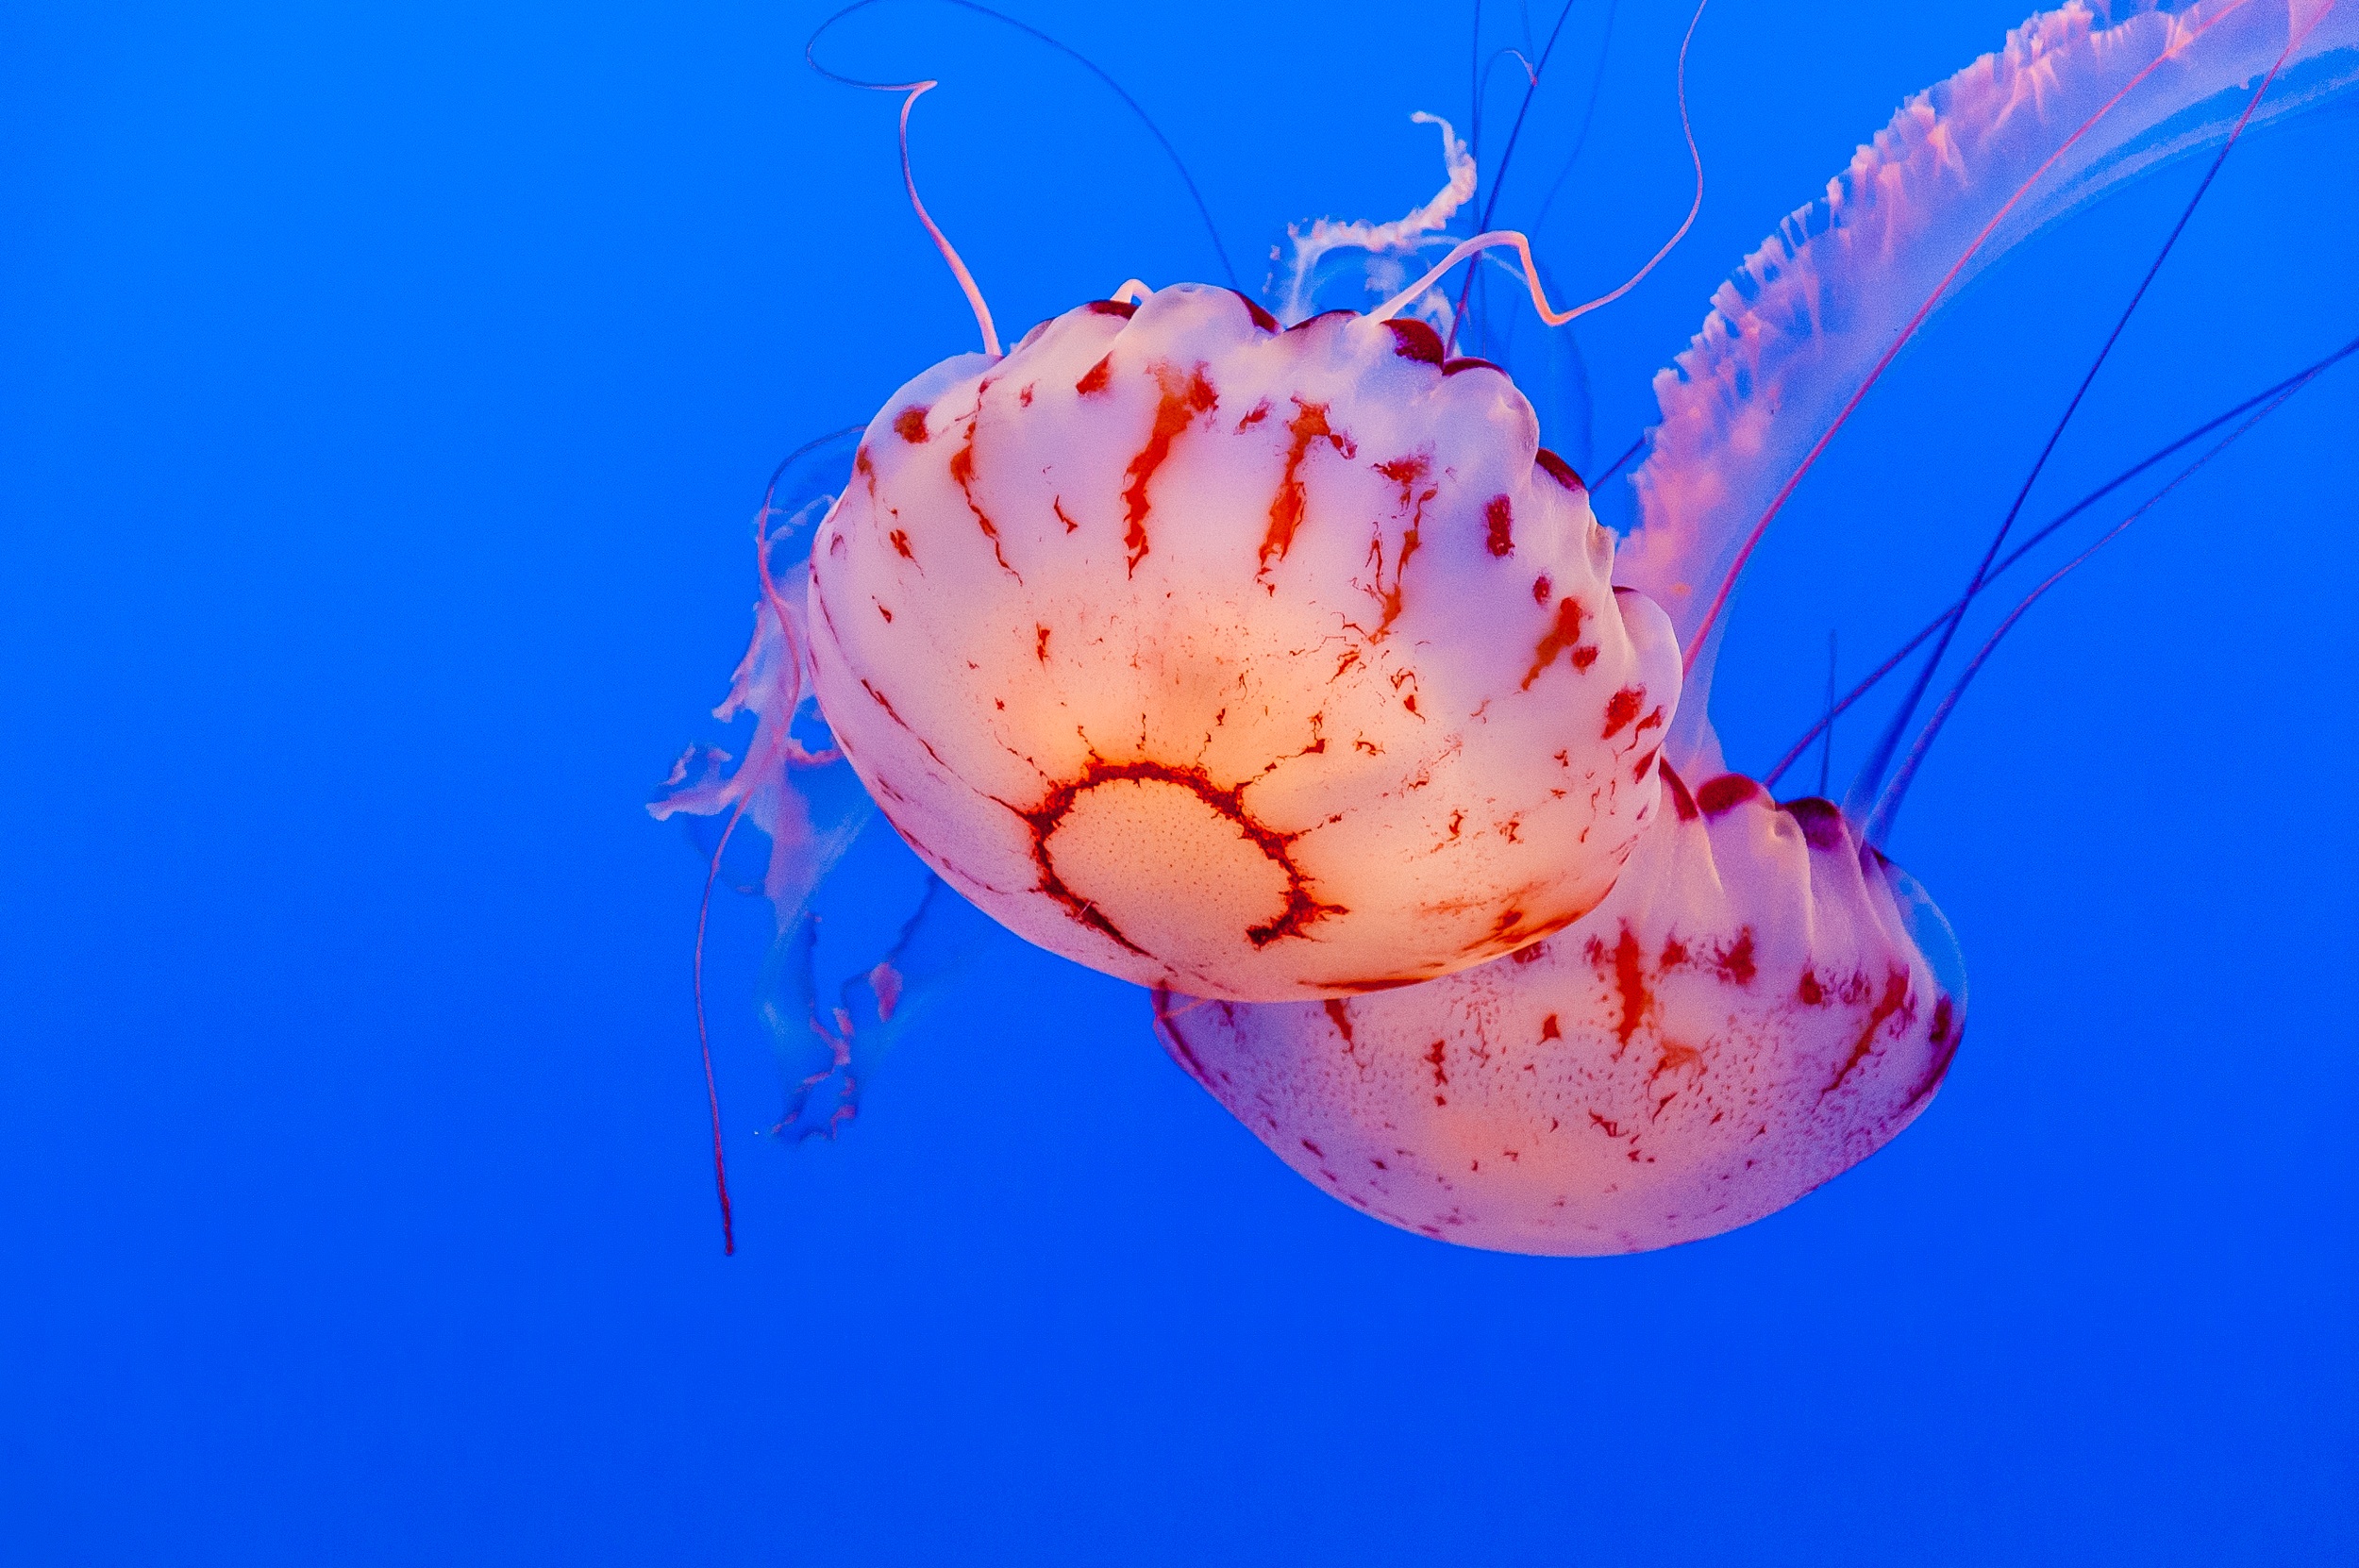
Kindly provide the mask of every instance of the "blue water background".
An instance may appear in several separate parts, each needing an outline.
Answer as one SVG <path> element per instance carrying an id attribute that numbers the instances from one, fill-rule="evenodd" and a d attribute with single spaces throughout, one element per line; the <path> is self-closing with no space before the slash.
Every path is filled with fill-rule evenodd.
<path id="1" fill-rule="evenodd" d="M 1789 1210 L 1724 1239 L 1628 1260 L 1552 1261 L 1458 1251 L 1375 1225 L 1297 1180 L 1161 1056 L 1140 993 L 1008 942 L 891 1056 L 840 1143 L 760 1141 L 780 1094 L 752 1008 L 763 912 L 732 901 L 714 937 L 715 1043 L 739 1195 L 740 1254 L 720 1256 L 686 987 L 699 863 L 640 803 L 721 695 L 753 602 L 748 519 L 769 468 L 974 333 L 900 192 L 889 99 L 820 83 L 799 62 L 809 6 L 11 7 L 0 91 L 0 1559 L 22 1563 L 2327 1563 L 2359 1556 L 2359 1197 L 2349 627 L 2359 582 L 2359 364 L 2306 392 L 2046 603 L 1989 669 L 1921 780 L 1894 844 L 1955 921 L 1974 979 L 1967 1044 L 1933 1109 L 1889 1150 Z M 2175 168 L 2031 245 L 1940 320 L 1804 488 L 1740 601 L 1720 706 L 1733 760 L 1761 767 L 1813 712 L 1832 628 L 1852 674 L 1953 590 L 2200 168 Z M 1213 4 L 1024 8 L 1124 81 L 1183 149 L 1250 289 L 1289 218 L 1397 215 L 1440 183 L 1426 108 L 1464 118 L 1464 10 Z M 1212 252 L 1154 143 L 1069 62 L 944 8 L 908 5 L 832 37 L 844 70 L 946 78 L 915 118 L 924 190 L 1012 331 L 1121 281 L 1212 275 Z M 1580 324 L 1602 459 L 1648 420 L 1648 376 L 1694 331 L 1712 284 L 1915 91 L 1995 45 L 2020 8 L 1977 0 L 1869 9 L 1715 0 L 1689 81 L 1712 188 L 1688 242 L 1626 301 Z M 2257 135 L 2235 153 L 2061 453 L 2033 514 L 2359 331 L 2359 119 L 2340 113 Z M 1669 80 L 1683 6 L 1622 0 L 1593 136 L 1540 242 L 1568 289 L 1608 288 L 1668 233 L 1688 199 Z M 1537 180 L 1568 147 L 1605 13 L 1581 0 L 1525 152 Z"/>

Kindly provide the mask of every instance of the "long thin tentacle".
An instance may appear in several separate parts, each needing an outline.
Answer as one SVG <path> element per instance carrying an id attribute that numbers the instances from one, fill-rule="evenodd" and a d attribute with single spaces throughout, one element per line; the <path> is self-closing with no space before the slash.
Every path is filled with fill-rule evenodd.
<path id="1" fill-rule="evenodd" d="M 1174 144 L 1147 112 L 1114 78 L 1087 57 L 1050 35 L 1021 21 L 970 0 L 940 1 L 1014 29 L 1071 59 L 1094 75 L 1125 105 L 1161 147 L 1188 192 L 1230 288 L 1242 288 L 1203 194 Z M 822 76 L 845 85 L 882 90 L 892 85 L 856 80 L 829 70 L 817 62 L 814 50 L 821 36 L 844 20 L 881 0 L 858 0 L 823 21 L 806 42 L 806 62 Z"/>
<path id="2" fill-rule="evenodd" d="M 2200 456 L 2107 531 L 2043 580 L 2019 601 L 1981 646 L 1917 736 L 1904 760 L 1865 815 L 1864 837 L 1868 843 L 1881 847 L 1887 840 L 1909 788 L 1936 739 L 1973 680 L 2004 638 L 2036 602 L 2063 579 L 2119 536 L 2292 395 L 2290 390 L 2256 412 Z"/>
<path id="3" fill-rule="evenodd" d="M 1990 542 L 1954 611 L 1936 638 L 1932 650 L 1863 765 L 1846 805 L 1864 810 L 1879 792 L 1887 765 L 1961 626 L 1966 608 L 1988 575 L 2032 491 L 2119 339 L 2137 311 L 2276 76 L 2301 40 L 2297 35 L 2260 82 L 2211 162 L 2056 421 Z"/>
<path id="4" fill-rule="evenodd" d="M 2138 475 L 2265 402 L 2272 409 L 2338 362 L 2359 352 L 2358 337 L 2334 351 L 2197 426 L 2113 476 L 2035 530 L 1994 565 L 1978 593 L 1990 586 L 2068 523 Z M 1773 788 L 1834 720 L 1863 699 L 1918 648 L 1968 606 L 1963 599 L 1945 608 L 1854 686 L 1797 739 L 1776 764 L 1762 776 L 1763 785 Z"/>

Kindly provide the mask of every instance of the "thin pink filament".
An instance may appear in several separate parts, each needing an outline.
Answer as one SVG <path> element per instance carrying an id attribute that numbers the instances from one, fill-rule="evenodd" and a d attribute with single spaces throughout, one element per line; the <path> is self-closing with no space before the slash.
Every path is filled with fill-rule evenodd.
<path id="1" fill-rule="evenodd" d="M 1386 322 L 1417 298 L 1460 261 L 1481 251 L 1510 244 L 1519 253 L 1530 295 L 1539 315 L 1548 325 L 1561 325 L 1622 297 L 1647 276 L 1686 236 L 1699 212 L 1705 187 L 1704 169 L 1693 132 L 1685 92 L 1685 72 L 1690 44 L 1709 0 L 1700 0 L 1681 44 L 1677 75 L 1677 92 L 1682 132 L 1695 172 L 1695 189 L 1689 210 L 1674 233 L 1642 267 L 1614 290 L 1564 311 L 1556 310 L 1548 303 L 1537 276 L 1528 238 L 1517 230 L 1497 230 L 1477 235 L 1454 247 L 1446 258 L 1410 287 L 1369 314 L 1368 320 Z"/>
<path id="2" fill-rule="evenodd" d="M 980 330 L 985 353 L 996 359 L 1003 352 L 986 302 L 965 263 L 925 208 L 913 179 L 909 150 L 909 119 L 916 99 L 938 85 L 934 79 L 918 82 L 882 87 L 879 91 L 903 91 L 907 92 L 899 116 L 899 149 L 906 188 L 913 209 L 945 260 L 969 303 Z"/>
<path id="3" fill-rule="evenodd" d="M 693 958 L 693 990 L 701 1063 L 708 1100 L 716 1194 L 724 1227 L 725 1255 L 734 1254 L 733 1208 L 727 1182 L 723 1131 L 711 1043 L 704 981 L 704 955 L 712 899 L 726 848 L 751 803 L 751 783 L 739 794 L 710 859 L 700 899 Z M 792 682 L 781 711 L 792 714 L 800 691 L 803 652 L 791 616 L 769 568 L 770 520 L 776 515 L 776 476 L 756 517 L 757 568 L 765 607 L 776 619 L 781 632 L 782 678 Z M 790 748 L 785 720 L 779 721 L 776 733 L 763 736 L 760 754 L 750 756 L 740 765 L 739 777 L 757 780 L 775 757 Z"/>

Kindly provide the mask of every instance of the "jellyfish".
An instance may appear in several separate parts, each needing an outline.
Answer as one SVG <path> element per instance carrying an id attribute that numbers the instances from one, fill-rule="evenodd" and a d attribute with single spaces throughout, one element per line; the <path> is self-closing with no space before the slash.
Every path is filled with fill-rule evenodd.
<path id="1" fill-rule="evenodd" d="M 1397 225 L 1312 225 L 1264 308 L 1227 288 L 1132 281 L 1034 328 L 1004 355 L 980 292 L 909 184 L 912 202 L 973 303 L 984 347 L 916 375 L 860 431 L 842 476 L 795 513 L 807 551 L 777 556 L 764 503 L 756 637 L 730 701 L 761 721 L 744 759 L 691 756 L 658 809 L 725 820 L 708 889 L 740 821 L 765 832 L 785 960 L 855 817 L 876 807 L 932 876 L 900 942 L 828 1006 L 794 985 L 823 1053 L 804 1090 L 850 1081 L 856 1039 L 909 1015 L 907 961 L 946 973 L 934 933 L 956 909 L 1151 991 L 1156 1028 L 1179 1062 L 1293 1167 L 1380 1218 L 1455 1243 L 1550 1254 L 1628 1251 L 1698 1239 L 1773 1212 L 1880 1148 L 1932 1102 L 1964 1036 L 1965 967 L 1934 904 L 1884 853 L 1893 815 L 1963 684 L 1908 734 L 1965 610 L 2005 567 L 2013 513 L 1932 639 L 1934 650 L 1843 802 L 1789 800 L 1724 765 L 1709 719 L 1713 668 L 1734 583 L 1795 487 L 1926 319 L 2006 249 L 2143 171 L 2334 95 L 2359 78 L 2359 8 L 2329 0 L 2206 0 L 2105 20 L 2078 4 L 2034 18 L 1958 75 L 1916 97 L 1716 293 L 1703 330 L 1654 385 L 1663 415 L 1631 480 L 1639 523 L 1625 539 L 1598 522 L 1587 481 L 1547 447 L 1526 380 L 1553 406 L 1582 395 L 1577 361 L 1499 313 L 1510 303 L 1555 325 L 1620 293 L 1560 311 L 1524 235 L 1455 221 L 1474 192 L 1473 161 L 1440 121 L 1448 185 Z"/>
<path id="2" fill-rule="evenodd" d="M 1657 386 L 1665 418 L 1634 479 L 1641 515 L 1618 568 L 1672 608 L 1689 664 L 1682 724 L 1662 764 L 1675 808 L 1650 826 L 1609 898 L 1581 922 L 1504 959 L 1413 987 L 1319 1006 L 1248 1006 L 1157 994 L 1157 1026 L 1173 1059 L 1299 1174 L 1375 1217 L 1432 1237 L 1502 1251 L 1574 1255 L 1646 1250 L 1720 1233 L 1781 1209 L 1874 1153 L 1925 1110 L 1953 1062 L 1965 1031 L 1966 975 L 1954 937 L 1928 894 L 1881 850 L 1902 795 L 1959 692 L 1947 698 L 1903 759 L 1895 749 L 1920 684 L 1843 805 L 1812 796 L 1779 804 L 1755 779 L 1723 771 L 1706 714 L 1713 639 L 1747 555 L 1843 420 L 1947 292 L 2005 244 L 2167 153 L 2236 136 L 2263 112 L 2300 106 L 2267 96 L 2284 70 L 2339 47 L 2304 92 L 2352 80 L 2359 30 L 2249 3 L 2142 14 L 2109 29 L 2077 8 L 2033 19 L 1996 54 L 1908 103 L 1817 204 L 1795 215 L 1720 292 L 1703 330 Z M 1966 594 L 1983 590 L 2008 531 L 2003 525 Z M 1672 759 L 1711 773 L 1690 791 Z"/>

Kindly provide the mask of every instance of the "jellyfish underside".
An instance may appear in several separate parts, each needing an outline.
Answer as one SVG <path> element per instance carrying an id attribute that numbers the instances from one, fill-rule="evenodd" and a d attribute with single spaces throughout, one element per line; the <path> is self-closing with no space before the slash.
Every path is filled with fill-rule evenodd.
<path id="1" fill-rule="evenodd" d="M 802 801 L 857 777 L 931 869 L 1018 934 L 1152 988 L 1154 1026 L 1175 1060 L 1296 1171 L 1374 1217 L 1449 1243 L 1548 1255 L 1638 1251 L 1714 1235 L 1779 1209 L 1881 1148 L 1934 1098 L 1964 1037 L 1964 963 L 1932 900 L 1878 847 L 1918 755 L 1847 800 L 1786 802 L 1722 767 L 1706 712 L 1719 616 L 1760 533 L 1901 345 L 1965 278 L 2039 228 L 2139 173 L 2359 81 L 2359 5 L 2214 0 L 2105 25 L 2078 6 L 2033 18 L 1996 53 L 1916 98 L 1718 292 L 1702 332 L 1655 385 L 1665 418 L 1631 482 L 1639 524 L 1618 545 L 1542 435 L 1587 461 L 1587 386 L 1570 335 L 1520 331 L 1498 313 L 1510 289 L 1427 290 L 1388 324 L 1347 316 L 1420 271 L 1474 190 L 1471 157 L 1442 125 L 1448 185 L 1397 225 L 1310 225 L 1263 314 L 1227 291 L 1175 286 L 1046 323 L 1003 360 L 963 356 L 916 378 L 871 422 L 814 541 L 807 595 L 780 577 L 732 699 L 777 735 L 817 696 L 841 753 L 789 746 L 685 771 L 663 809 L 751 816 L 775 843 L 769 879 L 791 970 L 833 841 Z M 807 1075 L 795 1113 L 849 1102 L 851 1041 L 910 1016 L 915 990 L 985 938 L 971 908 L 931 882 L 893 953 L 833 1003 L 795 990 L 833 1071 Z M 1514 844 L 1532 822 L 1536 865 L 1468 876 L 1460 908 L 1416 866 L 1481 827 Z M 1540 832 L 1549 741 L 1577 739 L 1595 795 L 1571 831 Z M 1302 673 L 1349 652 L 1367 692 L 1359 709 Z M 1400 585 L 1422 568 L 1445 619 L 1414 628 Z M 1155 506 L 1220 519 L 1196 533 L 1147 527 Z M 1445 812 L 1398 806 L 1455 766 Z M 1174 878 L 1209 864 L 1219 891 L 1194 909 Z M 1463 334 L 1489 361 L 1470 375 L 1438 350 Z M 1357 811 L 1343 855 L 1319 862 L 1317 839 Z M 1430 514 L 1436 469 L 1478 471 Z M 1439 409 L 1452 463 L 1414 441 Z M 1224 753 L 1231 707 L 1264 727 Z M 1583 645 L 1607 679 L 1554 664 Z M 1549 646 L 1560 601 L 1585 624 Z M 1403 751 L 1405 774 L 1355 760 Z M 1440 718 L 1450 741 L 1415 750 Z"/>

